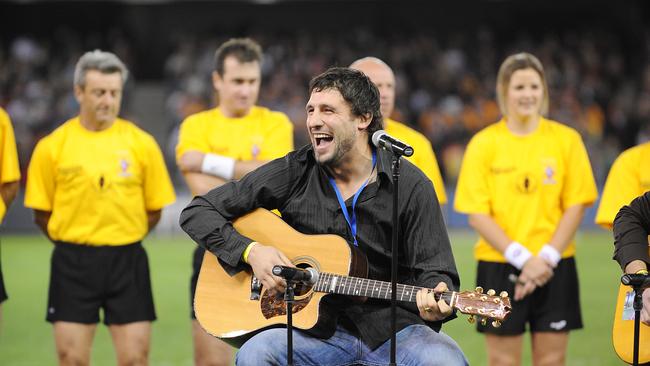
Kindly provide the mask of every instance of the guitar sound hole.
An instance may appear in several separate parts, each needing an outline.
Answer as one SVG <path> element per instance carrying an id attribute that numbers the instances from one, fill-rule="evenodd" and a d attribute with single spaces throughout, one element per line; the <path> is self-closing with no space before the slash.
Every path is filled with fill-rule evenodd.
<path id="1" fill-rule="evenodd" d="M 306 294 L 310 291 L 311 287 L 302 283 L 298 283 L 300 284 L 297 284 L 294 290 L 295 296 L 302 296 Z"/>

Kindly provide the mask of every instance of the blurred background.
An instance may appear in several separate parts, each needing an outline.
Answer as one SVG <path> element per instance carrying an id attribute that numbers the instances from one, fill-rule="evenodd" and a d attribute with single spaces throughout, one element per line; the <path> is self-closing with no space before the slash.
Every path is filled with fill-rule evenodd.
<path id="1" fill-rule="evenodd" d="M 260 42 L 265 52 L 262 89 L 259 104 L 288 113 L 295 126 L 295 146 L 306 144 L 304 107 L 308 80 L 331 66 L 347 66 L 356 58 L 371 55 L 384 59 L 395 71 L 397 78 L 397 106 L 394 117 L 427 135 L 434 147 L 451 200 L 465 144 L 476 131 L 501 118 L 495 100 L 495 77 L 502 59 L 515 52 L 527 51 L 539 56 L 547 71 L 551 100 L 550 116 L 579 130 L 588 148 L 596 179 L 601 187 L 614 157 L 624 149 L 650 138 L 650 3 L 646 1 L 528 1 L 494 0 L 440 2 L 404 1 L 286 1 L 280 0 L 187 2 L 181 1 L 138 0 L 115 2 L 16 1 L 0 3 L 0 104 L 10 113 L 16 133 L 21 164 L 24 173 L 34 145 L 43 136 L 76 113 L 77 106 L 72 93 L 72 77 L 75 62 L 83 52 L 97 48 L 112 51 L 124 60 L 131 72 L 121 114 L 154 135 L 164 151 L 182 203 L 187 191 L 172 159 L 178 125 L 189 114 L 212 107 L 214 100 L 210 76 L 215 48 L 230 37 L 249 36 Z M 28 213 L 17 204 L 10 210 L 5 226 L 8 231 L 34 230 Z M 448 204 L 445 210 L 450 226 L 465 226 L 464 218 L 454 214 Z M 585 226 L 593 222 L 593 209 L 586 215 Z M 172 221 L 164 222 L 161 229 L 174 230 Z"/>
<path id="2" fill-rule="evenodd" d="M 387 61 L 397 75 L 397 107 L 394 116 L 429 137 L 444 175 L 449 202 L 444 209 L 464 290 L 474 285 L 475 267 L 471 249 L 476 236 L 467 228 L 465 218 L 452 211 L 456 179 L 466 143 L 475 132 L 500 118 L 495 99 L 495 79 L 498 67 L 506 56 L 523 50 L 537 55 L 544 64 L 550 88 L 550 117 L 578 129 L 585 141 L 599 187 L 603 184 L 611 164 L 621 150 L 650 139 L 650 1 L 616 1 L 593 0 L 551 1 L 547 0 L 363 1 L 300 0 L 210 1 L 141 0 L 64 2 L 60 1 L 0 1 L 0 105 L 7 110 L 13 121 L 24 180 L 32 150 L 39 139 L 78 112 L 72 92 L 73 68 L 81 53 L 98 48 L 116 53 L 131 70 L 120 115 L 137 123 L 156 138 L 164 152 L 179 197 L 165 213 L 155 233 L 146 239 L 159 320 L 154 323 L 151 364 L 156 365 L 190 365 L 192 360 L 189 320 L 189 283 L 192 242 L 178 230 L 178 212 L 191 199 L 172 158 L 179 124 L 187 116 L 215 105 L 210 78 L 216 46 L 231 37 L 250 36 L 262 44 L 265 54 L 260 104 L 287 113 L 295 125 L 295 146 L 307 143 L 304 122 L 308 80 L 331 66 L 346 66 L 359 57 L 372 55 Z M 22 192 L 10 209 L 3 226 L 2 245 L 3 270 L 10 298 L 4 305 L 0 336 L 0 363 L 8 365 L 46 365 L 56 363 L 50 324 L 44 321 L 51 244 L 33 226 L 31 212 L 22 207 Z M 579 272 L 585 329 L 571 336 L 567 365 L 610 365 L 619 363 L 611 347 L 611 321 L 620 270 L 612 260 L 612 234 L 593 226 L 594 205 L 587 213 L 577 237 Z M 444 330 L 458 340 L 472 365 L 486 364 L 483 338 L 462 320 L 447 324 Z M 93 355 L 93 365 L 116 364 L 106 327 L 99 327 Z M 531 359 L 528 344 L 523 359 Z"/>

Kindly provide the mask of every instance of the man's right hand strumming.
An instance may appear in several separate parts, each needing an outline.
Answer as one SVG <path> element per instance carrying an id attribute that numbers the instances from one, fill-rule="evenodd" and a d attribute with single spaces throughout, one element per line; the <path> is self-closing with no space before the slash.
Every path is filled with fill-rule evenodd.
<path id="1" fill-rule="evenodd" d="M 254 274 L 271 295 L 284 292 L 286 288 L 286 281 L 280 277 L 273 275 L 272 270 L 274 266 L 279 265 L 289 266 L 293 267 L 293 265 L 289 259 L 280 251 L 276 248 L 271 246 L 266 246 L 258 243 L 252 247 L 248 255 L 248 263 L 251 267 Z"/>

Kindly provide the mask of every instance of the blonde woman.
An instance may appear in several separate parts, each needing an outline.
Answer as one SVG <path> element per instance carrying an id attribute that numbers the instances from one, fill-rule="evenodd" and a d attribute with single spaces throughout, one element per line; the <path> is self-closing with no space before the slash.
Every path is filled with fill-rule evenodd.
<path id="1" fill-rule="evenodd" d="M 564 364 L 570 330 L 582 328 L 573 238 L 583 216 L 584 209 L 596 200 L 597 192 L 588 156 L 580 135 L 570 127 L 543 117 L 548 110 L 548 90 L 542 63 L 529 53 L 520 53 L 508 57 L 501 66 L 498 74 L 496 92 L 503 118 L 479 132 L 471 140 L 464 155 L 455 198 L 455 210 L 469 215 L 469 224 L 481 235 L 475 247 L 475 256 L 478 261 L 477 286 L 509 291 L 513 298 L 513 311 L 510 318 L 498 329 L 478 324 L 478 330 L 486 335 L 486 345 L 490 365 L 520 365 L 523 335 L 527 328 L 531 330 L 533 365 L 553 365 Z"/>

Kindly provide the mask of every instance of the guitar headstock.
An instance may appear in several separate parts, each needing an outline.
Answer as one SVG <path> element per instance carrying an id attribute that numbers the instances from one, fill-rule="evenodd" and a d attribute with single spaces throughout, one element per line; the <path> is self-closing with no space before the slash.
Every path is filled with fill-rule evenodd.
<path id="1" fill-rule="evenodd" d="M 490 318 L 494 327 L 499 327 L 504 319 L 505 320 L 511 311 L 511 304 L 507 292 L 503 291 L 497 296 L 495 291 L 491 289 L 484 293 L 482 287 L 478 287 L 473 291 L 464 291 L 455 293 L 455 298 L 452 306 L 462 313 L 470 315 L 469 320 L 470 324 L 474 322 L 474 316 L 479 317 L 484 326 Z"/>

